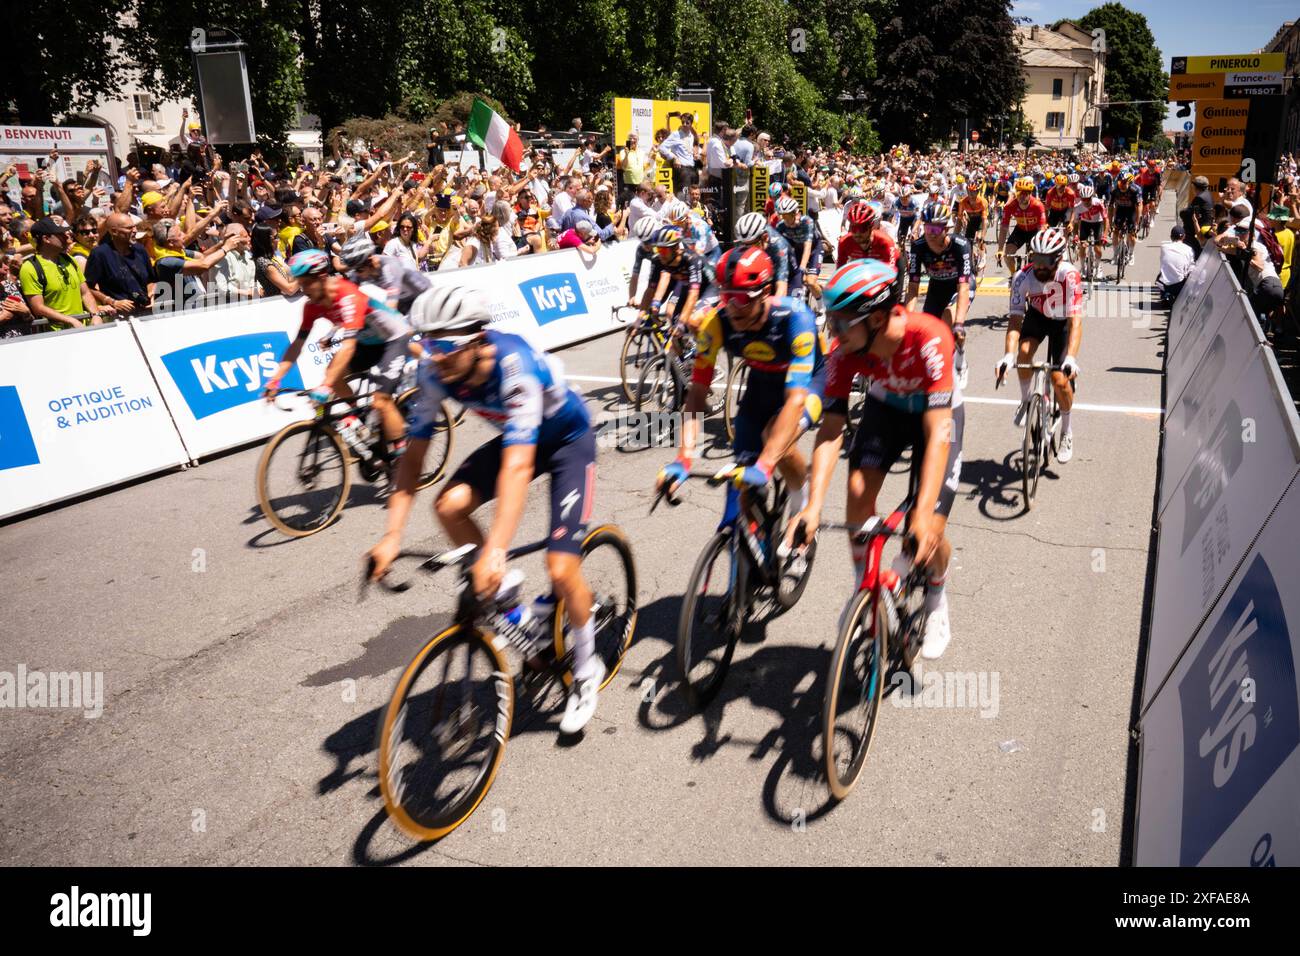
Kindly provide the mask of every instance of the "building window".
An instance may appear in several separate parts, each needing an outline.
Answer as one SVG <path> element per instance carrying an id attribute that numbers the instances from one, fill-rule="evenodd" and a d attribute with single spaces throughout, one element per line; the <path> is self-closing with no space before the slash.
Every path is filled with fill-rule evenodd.
<path id="1" fill-rule="evenodd" d="M 152 101 L 150 94 L 144 93 L 138 93 L 133 95 L 133 99 L 135 119 L 139 122 L 152 125 L 154 121 Z"/>
<path id="2" fill-rule="evenodd" d="M 1063 79 L 1057 78 L 1052 81 L 1052 99 L 1058 99 L 1062 98 L 1063 92 Z"/>
<path id="3" fill-rule="evenodd" d="M 1047 115 L 1046 128 L 1050 130 L 1061 130 L 1064 126 L 1064 112 L 1049 112 Z"/>

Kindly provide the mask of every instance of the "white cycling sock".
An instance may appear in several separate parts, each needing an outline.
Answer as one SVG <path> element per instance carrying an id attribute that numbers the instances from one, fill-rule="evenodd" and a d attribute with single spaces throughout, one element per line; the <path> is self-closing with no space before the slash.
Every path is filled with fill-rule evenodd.
<path id="1" fill-rule="evenodd" d="M 1028 400 L 1030 390 L 1031 380 L 1027 378 L 1018 378 L 1018 382 L 1020 387 L 1022 402 L 1024 402 Z"/>
<path id="2" fill-rule="evenodd" d="M 859 586 L 865 573 L 868 547 L 865 543 L 861 544 L 851 541 L 850 550 L 853 567 L 853 586 L 855 591 Z"/>
<path id="3" fill-rule="evenodd" d="M 1062 435 L 1071 434 L 1071 411 L 1063 411 L 1061 414 L 1061 431 Z"/>
<path id="4" fill-rule="evenodd" d="M 928 578 L 925 591 L 925 605 L 927 613 L 933 613 L 946 605 L 946 583 L 948 574 L 946 570 L 940 578 Z"/>
<path id="5" fill-rule="evenodd" d="M 581 680 L 591 676 L 595 661 L 594 634 L 594 621 L 589 615 L 587 620 L 583 625 L 576 627 L 571 626 L 570 633 L 573 642 L 574 664 L 573 671 L 575 678 Z"/>

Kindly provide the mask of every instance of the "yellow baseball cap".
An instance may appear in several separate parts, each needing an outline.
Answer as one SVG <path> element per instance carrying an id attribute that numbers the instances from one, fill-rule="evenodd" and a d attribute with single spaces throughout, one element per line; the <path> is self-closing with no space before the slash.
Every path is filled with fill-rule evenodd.
<path id="1" fill-rule="evenodd" d="M 142 208 L 146 208 L 164 200 L 164 196 L 160 193 L 155 191 L 147 191 L 140 198 Z"/>
<path id="2" fill-rule="evenodd" d="M 387 220 L 381 219 L 367 229 L 369 233 L 377 233 L 389 228 L 390 224 Z"/>

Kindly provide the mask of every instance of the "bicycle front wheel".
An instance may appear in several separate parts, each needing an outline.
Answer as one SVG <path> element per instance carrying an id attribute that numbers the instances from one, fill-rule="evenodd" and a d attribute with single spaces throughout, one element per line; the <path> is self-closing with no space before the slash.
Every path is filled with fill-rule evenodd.
<path id="1" fill-rule="evenodd" d="M 630 544 L 621 530 L 613 525 L 604 525 L 589 531 L 582 545 L 581 574 L 592 596 L 593 633 L 596 653 L 605 665 L 606 673 L 601 690 L 611 682 L 619 670 L 633 637 L 638 611 L 636 572 Z M 564 602 L 559 600 L 553 620 L 553 642 L 557 659 L 563 659 L 572 649 Z M 566 668 L 563 678 L 566 685 L 572 685 L 573 673 Z"/>
<path id="2" fill-rule="evenodd" d="M 1032 506 L 1043 464 L 1043 447 L 1044 443 L 1043 400 L 1041 394 L 1035 393 L 1030 398 L 1025 420 L 1024 435 L 1022 442 L 1022 481 L 1025 505 L 1025 509 L 1029 510 Z"/>
<path id="3" fill-rule="evenodd" d="M 620 358 L 621 386 L 626 400 L 630 403 L 636 402 L 636 386 L 643 370 L 652 358 L 660 351 L 652 333 L 644 327 L 638 327 L 629 332 L 624 341 Z"/>
<path id="4" fill-rule="evenodd" d="M 676 652 L 687 698 L 696 710 L 705 707 L 719 690 L 730 664 L 743 622 L 733 620 L 734 594 L 743 585 L 742 576 L 737 574 L 740 559 L 731 555 L 732 534 L 724 529 L 716 533 L 700 555 L 691 574 L 679 617 Z"/>
<path id="5" fill-rule="evenodd" d="M 634 403 L 636 411 L 673 412 L 679 408 L 683 398 L 680 385 L 671 365 L 671 358 L 662 352 L 650 360 L 643 369 L 636 385 Z"/>
<path id="6" fill-rule="evenodd" d="M 264 448 L 256 470 L 255 481 L 259 505 L 264 516 L 279 532 L 292 537 L 304 537 L 315 533 L 332 523 L 344 508 L 351 482 L 347 451 L 341 437 L 332 426 L 315 419 L 289 424 L 273 437 Z"/>
<path id="7" fill-rule="evenodd" d="M 841 630 L 828 672 L 822 715 L 823 757 L 830 791 L 835 799 L 842 800 L 851 792 L 863 768 L 875 730 L 887 671 L 888 617 L 885 592 L 864 589 L 857 596 Z"/>
<path id="8" fill-rule="evenodd" d="M 496 776 L 511 729 L 514 710 L 514 688 L 507 661 L 488 634 L 456 623 L 426 643 L 401 675 L 382 719 L 378 748 L 380 788 L 388 815 L 402 831 L 421 842 L 441 838 L 462 824 L 480 804 Z"/>
<path id="9" fill-rule="evenodd" d="M 734 423 L 747 383 L 749 372 L 748 362 L 740 361 L 734 361 L 729 370 L 725 389 L 724 412 L 725 427 L 729 443 L 734 443 L 735 436 Z"/>

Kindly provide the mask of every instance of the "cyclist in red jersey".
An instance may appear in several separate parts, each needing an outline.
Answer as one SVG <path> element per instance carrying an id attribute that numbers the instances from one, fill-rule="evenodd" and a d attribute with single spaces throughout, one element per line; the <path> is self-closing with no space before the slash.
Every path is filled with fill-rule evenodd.
<path id="1" fill-rule="evenodd" d="M 847 231 L 839 241 L 836 259 L 836 268 L 841 267 L 853 260 L 869 258 L 884 262 L 896 268 L 899 257 L 898 245 L 882 226 L 879 203 L 864 201 L 859 201 L 848 207 L 845 216 Z"/>
<path id="2" fill-rule="evenodd" d="M 997 257 L 1000 262 L 1005 254 L 1011 275 L 1017 271 L 1017 252 L 1020 247 L 1027 244 L 1044 225 L 1046 218 L 1046 207 L 1034 194 L 1034 185 L 1031 178 L 1022 176 L 1015 181 L 1016 197 L 1005 205 L 999 230 L 998 249 Z M 1016 225 L 1008 237 L 1008 228 L 1014 218 Z"/>
<path id="3" fill-rule="evenodd" d="M 353 393 L 347 379 L 373 369 L 375 382 L 374 404 L 379 413 L 385 438 L 391 443 L 401 442 L 406 425 L 393 399 L 407 361 L 412 330 L 403 316 L 387 305 L 383 291 L 373 286 L 374 296 L 340 275 L 332 274 L 328 254 L 311 248 L 294 256 L 289 266 L 307 299 L 298 333 L 283 355 L 277 371 L 267 383 L 264 394 L 271 399 L 279 389 L 284 376 L 292 368 L 318 319 L 327 319 L 332 327 L 319 344 L 326 349 L 336 330 L 342 330 L 342 342 L 330 360 L 322 384 L 313 390 L 313 396 L 325 402 L 334 394 L 348 399 Z"/>
<path id="4" fill-rule="evenodd" d="M 785 546 L 792 547 L 801 522 L 808 536 L 814 535 L 842 445 L 847 402 L 854 377 L 861 374 L 867 382 L 867 397 L 850 452 L 846 522 L 859 525 L 876 513 L 877 496 L 891 467 L 909 446 L 920 459 L 918 489 L 907 527 L 916 540 L 915 562 L 927 569 L 926 618 L 921 656 L 931 660 L 941 656 L 951 637 L 945 587 L 952 548 L 946 536 L 946 525 L 959 485 L 964 414 L 960 391 L 954 380 L 954 340 L 946 324 L 931 316 L 907 311 L 898 305 L 896 270 L 871 259 L 848 263 L 830 278 L 824 291 L 828 327 L 835 331 L 841 346 L 829 356 L 825 408 L 814 451 L 809 503 L 789 524 Z M 855 596 L 865 569 L 866 546 L 850 539 Z"/>

